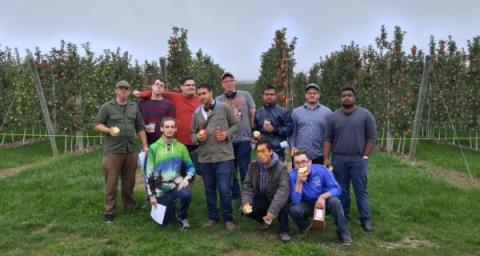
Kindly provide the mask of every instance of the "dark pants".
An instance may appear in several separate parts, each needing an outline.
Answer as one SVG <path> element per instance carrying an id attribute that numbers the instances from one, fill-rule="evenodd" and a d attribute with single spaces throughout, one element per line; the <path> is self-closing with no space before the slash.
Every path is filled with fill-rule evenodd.
<path id="1" fill-rule="evenodd" d="M 303 230 L 309 226 L 312 220 L 314 208 L 314 204 L 302 201 L 301 200 L 300 204 L 296 204 L 290 203 L 289 208 L 289 213 L 291 217 L 296 223 L 300 230 Z M 326 200 L 326 214 L 330 214 L 333 218 L 335 224 L 337 228 L 336 230 L 337 234 L 341 234 L 346 231 L 348 231 L 347 223 L 340 200 L 336 197 L 331 197 Z"/>
<path id="2" fill-rule="evenodd" d="M 369 208 L 369 203 L 367 187 L 368 166 L 368 162 L 364 160 L 350 161 L 338 160 L 333 157 L 334 171 L 334 175 L 342 190 L 342 194 L 340 197 L 346 217 L 350 219 L 350 183 L 351 181 L 354 191 L 360 220 L 362 223 L 371 219 Z"/>
<path id="3" fill-rule="evenodd" d="M 187 219 L 187 212 L 191 201 L 192 195 L 190 190 L 186 188 L 179 190 L 176 189 L 165 194 L 157 198 L 157 203 L 163 205 L 167 207 L 164 220 L 163 225 L 167 225 L 169 221 L 173 220 L 177 218 L 182 220 Z M 176 208 L 175 203 L 178 198 L 180 202 L 180 207 L 177 216 L 176 212 Z"/>
<path id="4" fill-rule="evenodd" d="M 136 204 L 134 198 L 133 191 L 135 183 L 135 173 L 137 165 L 137 161 L 138 155 L 134 152 L 122 154 L 112 153 L 107 153 L 103 158 L 103 167 L 105 188 L 104 191 L 104 208 L 105 214 L 109 214 L 116 215 L 116 196 L 118 179 L 120 176 L 121 182 L 121 191 L 123 206 L 125 210 L 128 210 L 134 208 Z"/>
<path id="5" fill-rule="evenodd" d="M 231 190 L 232 186 L 232 160 L 214 163 L 198 163 L 202 172 L 202 176 L 205 189 L 206 200 L 208 212 L 208 219 L 219 221 L 219 214 L 217 206 L 217 187 L 219 192 L 223 218 L 224 221 L 232 221 L 232 194 Z"/>
<path id="6" fill-rule="evenodd" d="M 268 198 L 259 196 L 257 196 L 253 199 L 252 208 L 252 213 L 251 213 L 247 215 L 246 216 L 255 220 L 259 222 L 260 223 L 264 222 L 263 217 L 267 214 L 269 206 L 270 206 L 271 202 Z M 279 227 L 279 233 L 289 233 L 288 222 L 287 203 L 280 211 L 278 217 L 277 215 L 277 219 Z"/>
<path id="7" fill-rule="evenodd" d="M 234 161 L 234 171 L 233 176 L 232 195 L 232 199 L 236 199 L 240 198 L 241 194 L 240 184 L 243 184 L 243 179 L 244 181 L 251 159 L 251 141 L 246 141 L 244 142 L 234 142 L 233 144 L 235 160 Z M 240 183 L 238 179 L 238 174 L 237 170 L 239 170 L 240 176 Z"/>

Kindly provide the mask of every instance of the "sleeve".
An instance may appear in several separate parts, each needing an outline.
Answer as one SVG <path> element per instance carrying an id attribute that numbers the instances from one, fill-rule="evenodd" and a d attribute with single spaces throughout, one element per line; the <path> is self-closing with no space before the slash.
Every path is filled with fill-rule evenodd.
<path id="1" fill-rule="evenodd" d="M 199 132 L 199 128 L 197 124 L 196 116 L 195 112 L 197 111 L 195 110 L 192 116 L 191 132 L 190 134 L 192 142 L 194 145 L 198 145 L 199 143 L 198 139 L 197 138 L 197 133 Z"/>
<path id="2" fill-rule="evenodd" d="M 295 186 L 297 179 L 296 173 L 293 169 L 290 173 L 289 181 L 290 187 L 290 198 L 293 204 L 297 205 L 300 204 L 302 196 L 302 193 L 296 192 L 295 190 Z"/>
<path id="3" fill-rule="evenodd" d="M 152 92 L 151 90 L 147 90 L 145 91 L 141 91 L 140 94 L 139 98 L 144 99 L 148 99 L 152 96 Z"/>
<path id="4" fill-rule="evenodd" d="M 104 104 L 102 105 L 96 115 L 95 120 L 95 125 L 98 124 L 102 124 L 106 125 L 108 120 L 108 111 Z"/>
<path id="5" fill-rule="evenodd" d="M 175 106 L 171 101 L 170 107 L 168 111 L 167 116 L 174 118 L 176 118 L 176 110 Z"/>
<path id="6" fill-rule="evenodd" d="M 255 131 L 260 131 L 264 128 L 260 125 L 259 126 L 260 118 L 259 120 L 260 111 L 256 111 L 253 122 L 252 132 Z"/>
<path id="7" fill-rule="evenodd" d="M 186 147 L 182 144 L 182 161 L 185 167 L 186 167 L 186 171 L 187 175 L 189 175 L 193 177 L 195 174 L 195 167 L 192 160 L 191 159 L 188 151 Z"/>
<path id="8" fill-rule="evenodd" d="M 147 194 L 152 197 L 153 193 L 150 188 L 148 180 L 153 176 L 154 171 L 155 159 L 155 154 L 156 156 L 155 150 L 151 145 L 147 154 L 147 157 L 145 169 L 145 182 L 147 189 Z"/>
<path id="9" fill-rule="evenodd" d="M 370 143 L 375 143 L 377 134 L 377 131 L 376 122 L 373 116 L 370 112 L 367 112 L 366 123 L 365 128 L 366 126 L 366 130 L 367 142 Z"/>
<path id="10" fill-rule="evenodd" d="M 291 147 L 296 147 L 296 141 L 295 143 L 297 131 L 297 123 L 295 115 L 296 112 L 294 111 L 291 116 L 292 126 L 292 131 L 290 136 L 289 137 L 289 143 Z"/>
<path id="11" fill-rule="evenodd" d="M 334 131 L 333 126 L 334 128 L 333 119 L 333 113 L 331 113 L 327 115 L 326 120 L 327 124 L 326 129 L 324 140 L 324 141 L 331 142 L 333 141 L 334 133 Z"/>
<path id="12" fill-rule="evenodd" d="M 269 207 L 268 212 L 270 212 L 276 216 L 278 216 L 279 213 L 282 207 L 287 203 L 289 196 L 290 189 L 289 186 L 289 175 L 286 166 L 282 165 L 280 176 L 280 181 L 279 186 L 276 192 L 275 193 L 271 203 Z"/>
<path id="13" fill-rule="evenodd" d="M 249 111 L 251 109 L 257 108 L 256 107 L 255 103 L 250 93 L 246 92 L 246 98 Z"/>
<path id="14" fill-rule="evenodd" d="M 230 141 L 240 129 L 240 124 L 233 112 L 233 109 L 228 105 L 224 105 L 224 111 L 226 111 L 227 120 L 228 120 L 229 127 L 227 131 L 228 140 Z"/>
<path id="15" fill-rule="evenodd" d="M 293 129 L 293 125 L 291 117 L 288 111 L 287 110 L 283 110 L 280 114 L 280 126 L 274 129 L 274 133 L 276 133 L 283 137 L 287 137 L 291 135 Z"/>
<path id="16" fill-rule="evenodd" d="M 144 122 L 143 117 L 137 105 L 135 105 L 136 109 L 137 109 L 136 111 L 135 128 L 137 133 L 142 131 L 146 128 L 143 127 L 145 126 Z"/>
<path id="17" fill-rule="evenodd" d="M 342 193 L 341 189 L 339 185 L 335 179 L 332 172 L 329 171 L 323 166 L 320 167 L 325 169 L 324 170 L 325 176 L 323 180 L 325 181 L 325 187 L 327 191 L 331 193 L 332 197 L 333 196 L 339 197 Z"/>
<path id="18" fill-rule="evenodd" d="M 243 189 L 241 193 L 242 203 L 242 205 L 248 203 L 252 204 L 253 202 L 254 195 L 252 179 L 253 179 L 253 173 L 258 173 L 252 169 L 256 168 L 253 166 L 257 163 L 250 163 L 246 176 L 243 183 Z"/>

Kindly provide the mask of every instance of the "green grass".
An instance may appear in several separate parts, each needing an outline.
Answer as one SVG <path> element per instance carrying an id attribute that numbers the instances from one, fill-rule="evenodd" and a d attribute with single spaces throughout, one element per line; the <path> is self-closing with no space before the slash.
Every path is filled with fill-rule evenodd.
<path id="1" fill-rule="evenodd" d="M 126 213 L 120 210 L 114 224 L 110 225 L 102 223 L 103 195 L 103 180 L 101 170 L 101 150 L 86 154 L 65 157 L 34 170 L 23 172 L 9 178 L 0 178 L 0 225 L 2 232 L 0 239 L 0 255 L 135 255 L 139 254 L 154 255 L 217 255 L 221 254 L 244 255 L 437 255 L 477 254 L 480 249 L 478 235 L 480 231 L 480 206 L 477 202 L 480 197 L 480 189 L 459 189 L 442 180 L 432 177 L 418 168 L 405 165 L 385 154 L 379 153 L 371 158 L 369 188 L 372 212 L 376 229 L 372 234 L 364 233 L 355 220 L 358 216 L 356 210 L 352 210 L 353 220 L 349 223 L 354 243 L 349 249 L 340 246 L 335 236 L 333 221 L 328 219 L 326 232 L 313 231 L 303 240 L 296 238 L 288 244 L 281 244 L 276 234 L 276 229 L 266 233 L 258 232 L 253 221 L 241 217 L 235 209 L 236 232 L 228 234 L 220 224 L 212 230 L 206 231 L 200 227 L 207 218 L 203 190 L 198 181 L 194 188 L 192 205 L 189 212 L 192 229 L 182 233 L 175 224 L 162 229 L 155 225 L 149 217 L 147 209 Z M 387 250 L 386 245 L 404 244 L 407 239 L 420 241 L 417 248 L 402 246 Z M 141 203 L 143 196 L 142 188 L 136 188 L 136 198 Z M 297 228 L 290 221 L 291 232 L 295 235 Z"/>

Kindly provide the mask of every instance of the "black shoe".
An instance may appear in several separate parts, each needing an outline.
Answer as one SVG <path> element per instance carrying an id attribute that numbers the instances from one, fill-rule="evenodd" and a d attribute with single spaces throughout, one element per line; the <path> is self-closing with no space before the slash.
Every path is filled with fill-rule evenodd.
<path id="1" fill-rule="evenodd" d="M 109 214 L 105 214 L 103 218 L 104 222 L 108 224 L 114 223 L 113 222 L 115 215 Z"/>
<path id="2" fill-rule="evenodd" d="M 363 221 L 361 224 L 363 230 L 367 232 L 373 232 L 374 230 L 374 229 L 370 220 L 366 220 L 368 221 Z"/>
<path id="3" fill-rule="evenodd" d="M 348 246 L 352 245 L 352 241 L 350 233 L 347 231 L 344 232 L 338 235 L 339 240 L 341 241 L 342 245 L 347 246 Z"/>

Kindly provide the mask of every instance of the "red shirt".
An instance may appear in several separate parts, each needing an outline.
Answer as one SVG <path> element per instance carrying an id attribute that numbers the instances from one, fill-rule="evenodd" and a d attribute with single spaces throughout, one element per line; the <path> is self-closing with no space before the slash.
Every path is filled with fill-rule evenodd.
<path id="1" fill-rule="evenodd" d="M 178 141 L 185 145 L 192 145 L 191 137 L 190 136 L 191 132 L 191 128 L 193 113 L 196 108 L 201 105 L 201 103 L 196 95 L 191 98 L 187 97 L 186 98 L 183 94 L 175 92 L 165 92 L 162 96 L 166 99 L 170 100 L 173 104 L 176 110 L 175 116 L 176 120 L 177 130 L 176 137 Z M 150 98 L 152 93 L 149 91 L 145 91 L 140 93 L 140 98 Z"/>

